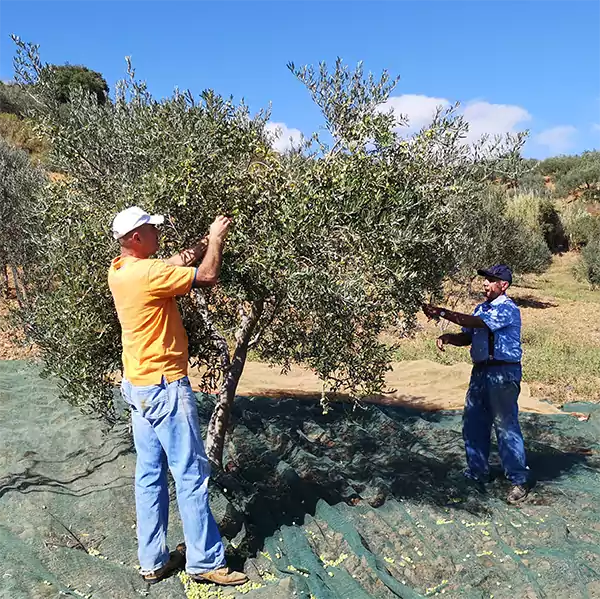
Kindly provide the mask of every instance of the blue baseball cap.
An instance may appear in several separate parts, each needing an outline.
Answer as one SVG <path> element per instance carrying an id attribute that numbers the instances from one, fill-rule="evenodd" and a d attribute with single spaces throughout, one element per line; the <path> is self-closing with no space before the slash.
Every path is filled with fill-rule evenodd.
<path id="1" fill-rule="evenodd" d="M 510 268 L 506 265 L 502 264 L 498 264 L 491 267 L 487 269 L 481 269 L 477 270 L 477 274 L 484 277 L 496 279 L 508 282 L 510 284 L 512 284 L 512 272 Z"/>

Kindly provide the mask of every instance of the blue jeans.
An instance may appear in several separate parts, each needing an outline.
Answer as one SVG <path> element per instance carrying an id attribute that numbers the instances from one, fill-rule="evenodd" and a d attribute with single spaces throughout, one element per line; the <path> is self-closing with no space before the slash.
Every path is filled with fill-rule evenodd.
<path id="1" fill-rule="evenodd" d="M 520 377 L 515 376 L 510 367 L 497 366 L 491 367 L 482 367 L 474 366 L 466 399 L 463 420 L 463 432 L 469 476 L 478 480 L 485 481 L 489 475 L 489 466 L 488 462 L 491 442 L 491 430 L 493 425 L 496 433 L 501 462 L 508 479 L 515 485 L 524 485 L 528 479 L 528 474 L 523 439 L 518 419 L 518 398 L 520 391 Z"/>
<path id="2" fill-rule="evenodd" d="M 204 449 L 198 418 L 196 400 L 188 378 L 184 377 L 169 384 L 164 377 L 160 385 L 136 386 L 124 379 L 122 383 L 122 395 L 131 408 L 134 441 L 137 454 L 135 490 L 137 521 L 138 555 L 142 574 L 153 572 L 164 565 L 169 560 L 169 550 L 166 542 L 169 508 L 167 466 L 171 471 L 175 482 L 177 499 L 186 543 L 186 571 L 194 574 L 206 572 L 225 565 L 224 550 L 221 537 L 209 506 L 208 491 L 210 468 Z"/>

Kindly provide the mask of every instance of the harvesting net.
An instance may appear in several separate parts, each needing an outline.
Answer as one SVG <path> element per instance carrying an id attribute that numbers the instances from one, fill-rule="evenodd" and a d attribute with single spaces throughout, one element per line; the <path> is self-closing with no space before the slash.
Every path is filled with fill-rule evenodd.
<path id="1" fill-rule="evenodd" d="M 539 481 L 528 501 L 515 509 L 503 501 L 507 483 L 499 476 L 484 496 L 466 484 L 461 475 L 464 463 L 459 413 L 419 413 L 400 408 L 370 406 L 364 410 L 336 404 L 324 415 L 317 402 L 295 399 L 238 398 L 227 448 L 225 471 L 213 479 L 211 505 L 228 543 L 230 562 L 245 569 L 252 581 L 241 589 L 219 589 L 212 585 L 189 585 L 183 575 L 149 588 L 137 574 L 133 477 L 135 459 L 126 424 L 104 432 L 96 421 L 73 410 L 60 399 L 52 381 L 38 378 L 35 368 L 23 362 L 0 362 L 0 596 L 13 599 L 70 596 L 100 599 L 151 597 L 191 598 L 242 596 L 270 599 L 301 597 L 322 599 L 411 598 L 436 595 L 466 598 L 600 598 L 600 477 L 598 408 L 593 405 L 567 406 L 567 410 L 593 412 L 589 421 L 583 423 L 568 415 L 523 415 L 522 422 L 530 466 Z M 169 541 L 172 546 L 184 538 L 173 502 Z M 201 417 L 206 422 L 211 409 L 210 398 L 200 397 Z"/>

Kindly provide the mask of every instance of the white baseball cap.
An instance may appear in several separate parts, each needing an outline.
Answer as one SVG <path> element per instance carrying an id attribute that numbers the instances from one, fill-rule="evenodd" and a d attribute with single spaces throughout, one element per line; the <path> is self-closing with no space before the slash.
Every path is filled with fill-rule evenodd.
<path id="1" fill-rule="evenodd" d="M 117 214 L 113 221 L 112 228 L 114 238 L 119 239 L 138 227 L 145 224 L 160 225 L 164 222 L 164 215 L 151 215 L 137 206 L 133 206 L 126 209 Z"/>

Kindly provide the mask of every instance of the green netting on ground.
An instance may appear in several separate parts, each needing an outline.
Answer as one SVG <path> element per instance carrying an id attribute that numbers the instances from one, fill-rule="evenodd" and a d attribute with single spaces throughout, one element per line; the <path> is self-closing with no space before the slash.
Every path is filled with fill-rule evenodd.
<path id="1" fill-rule="evenodd" d="M 567 415 L 553 416 L 523 415 L 522 421 L 531 467 L 539 482 L 529 500 L 516 509 L 503 503 L 507 483 L 500 475 L 483 496 L 462 481 L 463 455 L 459 413 L 418 413 L 402 409 L 370 406 L 364 411 L 337 404 L 324 416 L 316 402 L 293 399 L 238 398 L 227 448 L 225 472 L 214 477 L 211 502 L 228 544 L 231 563 L 244 568 L 253 582 L 240 590 L 223 590 L 211 585 L 188 585 L 178 576 L 149 588 L 137 574 L 133 480 L 135 458 L 126 425 L 105 432 L 97 422 L 74 411 L 59 398 L 53 382 L 39 378 L 35 368 L 22 362 L 0 362 L 0 598 L 73 596 L 99 599 L 150 597 L 197 598 L 220 597 L 349 599 L 442 596 L 472 598 L 600 598 L 600 536 L 599 413 L 594 405 L 570 406 L 579 411 L 595 412 L 587 423 Z M 169 533 L 172 546 L 183 539 L 174 502 Z M 211 410 L 210 398 L 199 398 L 204 422 Z"/>

